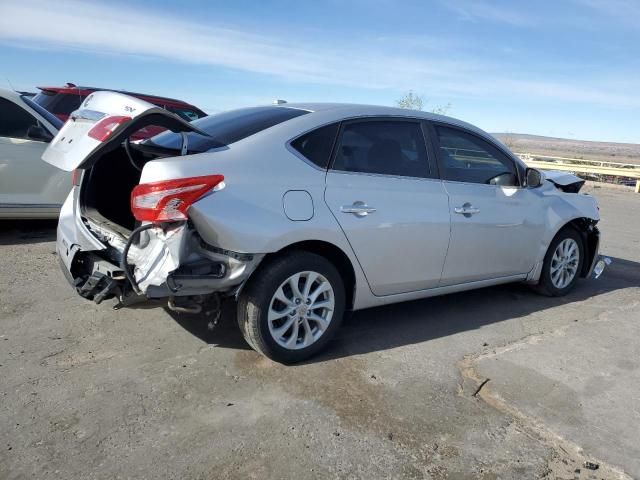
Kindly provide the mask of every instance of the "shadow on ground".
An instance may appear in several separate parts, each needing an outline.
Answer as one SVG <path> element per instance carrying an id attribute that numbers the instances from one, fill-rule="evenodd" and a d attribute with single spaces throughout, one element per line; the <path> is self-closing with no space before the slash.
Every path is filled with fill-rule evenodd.
<path id="1" fill-rule="evenodd" d="M 481 328 L 482 326 L 526 316 L 532 313 L 578 302 L 617 290 L 640 286 L 640 263 L 618 258 L 612 258 L 612 263 L 599 280 L 581 280 L 571 294 L 565 297 L 553 298 L 539 296 L 525 285 L 519 284 L 506 285 L 391 305 L 359 311 L 347 316 L 335 339 L 324 353 L 310 361 L 315 362 L 389 349 L 401 346 L 419 343 L 465 331 Z M 228 300 L 223 306 L 222 317 L 214 329 L 208 328 L 210 318 L 203 315 L 181 314 L 166 310 L 169 315 L 183 328 L 204 342 L 226 348 L 250 350 L 242 337 L 236 323 L 235 304 Z M 0 221 L 0 245 L 15 245 L 54 241 L 57 221 L 53 220 Z M 139 305 L 135 308 L 157 307 L 159 303 Z M 575 310 L 576 320 L 579 320 L 579 311 Z"/>
<path id="2" fill-rule="evenodd" d="M 21 220 L 17 221 L 11 220 L 0 220 L 0 245 L 11 245 L 28 244 L 55 241 L 56 235 L 57 220 Z"/>
<path id="3" fill-rule="evenodd" d="M 612 258 L 612 263 L 599 280 L 581 280 L 571 294 L 565 297 L 553 298 L 538 295 L 528 286 L 521 284 L 506 285 L 391 305 L 359 311 L 347 316 L 336 337 L 325 352 L 309 361 L 318 362 L 349 356 L 390 349 L 401 346 L 419 343 L 469 330 L 478 329 L 486 325 L 526 316 L 532 313 L 575 303 L 616 290 L 640 286 L 640 263 L 622 259 Z M 204 342 L 225 348 L 244 349 L 250 348 L 244 341 L 237 327 L 233 302 L 228 302 L 224 305 L 222 318 L 214 330 L 207 329 L 207 319 L 201 315 L 188 315 L 168 312 L 177 323 Z M 580 312 L 575 309 L 575 320 L 580 320 Z"/>

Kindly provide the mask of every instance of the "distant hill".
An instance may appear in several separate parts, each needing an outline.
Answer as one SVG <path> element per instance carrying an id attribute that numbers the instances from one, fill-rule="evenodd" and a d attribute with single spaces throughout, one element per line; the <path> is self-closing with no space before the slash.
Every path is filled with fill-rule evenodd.
<path id="1" fill-rule="evenodd" d="M 493 133 L 493 135 L 502 141 L 513 151 L 519 153 L 527 153 L 554 156 L 626 163 L 640 164 L 640 144 L 586 141 L 582 140 L 566 139 L 515 133 Z"/>

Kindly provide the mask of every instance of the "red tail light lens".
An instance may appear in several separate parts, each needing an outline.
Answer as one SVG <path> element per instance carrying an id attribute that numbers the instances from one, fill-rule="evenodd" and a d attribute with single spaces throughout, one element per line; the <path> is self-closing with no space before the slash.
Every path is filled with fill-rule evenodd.
<path id="1" fill-rule="evenodd" d="M 131 120 L 131 117 L 125 116 L 111 116 L 103 119 L 98 122 L 89 130 L 88 134 L 90 137 L 103 142 L 107 139 L 118 126 L 122 124 Z"/>
<path id="2" fill-rule="evenodd" d="M 74 169 L 71 176 L 72 186 L 78 186 L 80 185 L 81 175 L 82 171 L 78 169 Z"/>
<path id="3" fill-rule="evenodd" d="M 186 212 L 189 206 L 209 191 L 223 182 L 225 176 L 219 175 L 211 175 L 150 183 L 137 185 L 133 190 L 131 196 L 131 209 L 134 216 L 137 220 L 158 223 L 162 222 L 183 220 L 187 219 Z"/>

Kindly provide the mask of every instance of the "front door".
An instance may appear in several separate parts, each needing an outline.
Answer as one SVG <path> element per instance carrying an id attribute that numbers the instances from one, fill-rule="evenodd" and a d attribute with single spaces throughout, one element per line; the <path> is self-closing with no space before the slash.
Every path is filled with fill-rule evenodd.
<path id="1" fill-rule="evenodd" d="M 493 145 L 473 133 L 443 125 L 435 125 L 433 135 L 444 185 L 449 196 L 451 220 L 451 237 L 442 277 L 441 285 L 445 286 L 528 273 L 533 267 L 544 231 L 544 220 L 540 206 L 540 198 L 532 191 L 521 187 L 515 163 L 510 157 Z"/>
<path id="2" fill-rule="evenodd" d="M 416 291 L 436 287 L 439 283 L 449 240 L 450 223 L 447 194 L 428 158 L 422 127 L 419 121 L 370 119 L 345 122 L 341 129 L 333 162 L 326 178 L 325 201 L 339 223 L 352 247 L 374 294 L 380 296 Z"/>

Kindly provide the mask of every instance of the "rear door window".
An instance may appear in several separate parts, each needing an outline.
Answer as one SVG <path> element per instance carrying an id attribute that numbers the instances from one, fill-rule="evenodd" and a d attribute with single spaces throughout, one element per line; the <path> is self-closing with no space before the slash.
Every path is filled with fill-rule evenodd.
<path id="1" fill-rule="evenodd" d="M 342 171 L 424 178 L 429 178 L 433 177 L 428 160 L 426 147 L 420 121 L 382 120 L 350 121 L 344 124 L 332 168 Z"/>
<path id="2" fill-rule="evenodd" d="M 312 163 L 323 169 L 327 169 L 339 127 L 339 123 L 328 125 L 312 131 L 298 138 L 291 142 L 291 146 Z"/>
<path id="3" fill-rule="evenodd" d="M 0 97 L 0 137 L 5 137 L 23 139 L 28 139 L 27 132 L 30 126 L 37 125 L 37 120 L 29 112 L 10 101 Z"/>
<path id="4" fill-rule="evenodd" d="M 515 186 L 519 185 L 515 164 L 510 158 L 488 142 L 472 134 L 459 129 L 436 124 L 435 128 L 437 143 L 438 157 L 443 180 L 472 183 L 502 185 L 507 186 Z"/>

